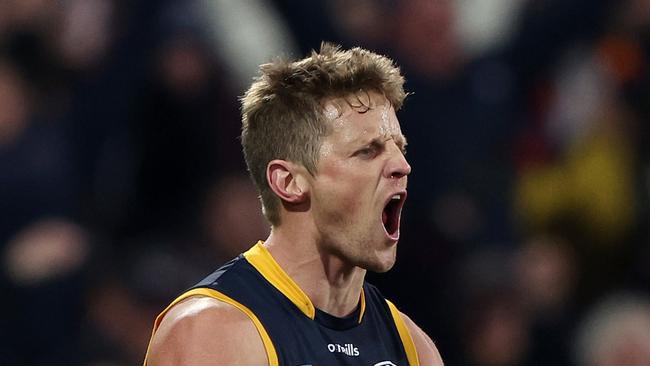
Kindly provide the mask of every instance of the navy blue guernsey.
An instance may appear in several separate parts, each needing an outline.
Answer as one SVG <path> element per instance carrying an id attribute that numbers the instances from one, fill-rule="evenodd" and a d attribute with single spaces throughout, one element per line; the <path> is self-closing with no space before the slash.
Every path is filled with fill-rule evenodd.
<path id="1" fill-rule="evenodd" d="M 315 366 L 350 365 L 368 366 L 417 365 L 418 361 L 412 340 L 394 305 L 387 301 L 374 286 L 364 282 L 361 298 L 355 312 L 344 318 L 335 317 L 315 308 L 309 299 L 279 266 L 260 242 L 250 250 L 220 268 L 193 287 L 187 294 L 209 295 L 235 305 L 251 317 L 264 341 L 270 365 L 297 366 L 311 365 Z"/>

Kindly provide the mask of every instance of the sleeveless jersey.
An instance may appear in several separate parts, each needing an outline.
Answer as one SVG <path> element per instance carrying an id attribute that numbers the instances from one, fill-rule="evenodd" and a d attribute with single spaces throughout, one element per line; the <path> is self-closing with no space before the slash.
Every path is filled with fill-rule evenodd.
<path id="1" fill-rule="evenodd" d="M 310 300 L 298 286 L 281 268 L 259 241 L 253 248 L 223 266 L 172 302 L 157 318 L 154 327 L 154 332 L 171 306 L 188 297 L 199 295 L 212 297 L 232 305 L 246 314 L 254 323 L 262 339 L 271 366 L 319 366 L 323 365 L 394 366 L 419 365 L 414 344 L 407 328 L 394 305 L 385 299 L 374 286 L 364 283 L 358 307 L 349 317 L 338 318 L 316 309 Z"/>

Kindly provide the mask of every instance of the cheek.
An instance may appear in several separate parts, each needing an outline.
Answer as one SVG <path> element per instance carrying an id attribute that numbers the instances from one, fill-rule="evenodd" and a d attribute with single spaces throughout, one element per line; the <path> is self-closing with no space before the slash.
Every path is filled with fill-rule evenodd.
<path id="1" fill-rule="evenodd" d="M 330 211 L 334 211 L 340 216 L 349 216 L 359 210 L 364 208 L 367 203 L 367 183 L 359 173 L 351 171 L 349 167 L 337 166 L 330 166 L 320 171 L 321 178 L 319 193 L 317 199 L 324 207 L 328 207 Z"/>

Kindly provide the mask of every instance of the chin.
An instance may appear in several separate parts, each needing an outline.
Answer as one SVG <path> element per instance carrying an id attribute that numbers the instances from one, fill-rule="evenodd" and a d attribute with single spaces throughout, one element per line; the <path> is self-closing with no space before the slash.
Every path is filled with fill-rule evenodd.
<path id="1" fill-rule="evenodd" d="M 384 273 L 389 271 L 393 267 L 395 262 L 394 261 L 389 264 L 385 265 L 380 265 L 374 268 L 368 268 L 368 270 L 377 273 Z"/>
<path id="2" fill-rule="evenodd" d="M 394 261 L 387 264 L 381 263 L 374 263 L 365 267 L 366 270 L 369 271 L 376 273 L 384 273 L 388 271 L 393 267 L 394 263 Z"/>
<path id="3" fill-rule="evenodd" d="M 390 270 L 394 265 L 396 261 L 395 251 L 391 251 L 390 255 L 389 253 L 384 254 L 388 257 L 383 258 L 380 256 L 372 259 L 360 266 L 365 269 L 377 273 L 384 273 Z"/>

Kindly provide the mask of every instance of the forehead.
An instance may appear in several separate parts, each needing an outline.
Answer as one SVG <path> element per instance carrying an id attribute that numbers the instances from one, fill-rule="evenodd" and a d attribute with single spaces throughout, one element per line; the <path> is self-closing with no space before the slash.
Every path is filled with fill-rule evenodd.
<path id="1" fill-rule="evenodd" d="M 401 132 L 400 126 L 393 107 L 387 99 L 381 94 L 374 92 L 361 92 L 342 98 L 329 101 L 324 105 L 324 113 L 331 126 L 331 135 L 335 135 L 337 139 L 346 142 L 352 142 L 366 139 L 371 140 L 378 137 L 391 138 L 403 140 L 404 138 Z"/>

